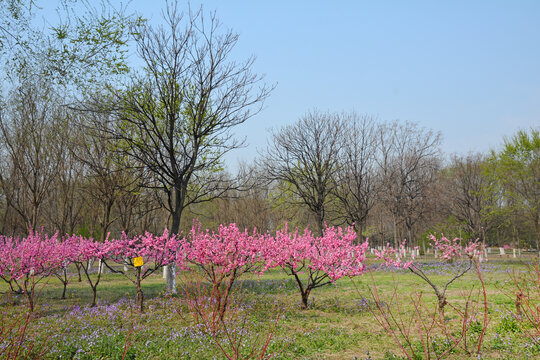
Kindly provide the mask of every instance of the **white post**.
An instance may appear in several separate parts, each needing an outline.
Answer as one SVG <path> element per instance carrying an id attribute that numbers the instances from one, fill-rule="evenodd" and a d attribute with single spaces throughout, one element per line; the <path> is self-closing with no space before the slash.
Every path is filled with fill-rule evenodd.
<path id="1" fill-rule="evenodd" d="M 501 256 L 505 255 L 505 249 L 503 247 L 499 247 L 500 254 Z"/>
<path id="2" fill-rule="evenodd" d="M 516 250 L 517 249 L 513 248 L 513 258 L 516 258 Z"/>
<path id="3" fill-rule="evenodd" d="M 164 265 L 166 266 L 163 266 L 163 271 L 162 278 L 165 279 L 167 278 L 168 265 Z"/>
<path id="4" fill-rule="evenodd" d="M 173 294 L 177 294 L 176 283 L 176 267 L 174 263 L 167 266 L 166 276 L 167 286 L 168 291 L 169 291 Z"/>

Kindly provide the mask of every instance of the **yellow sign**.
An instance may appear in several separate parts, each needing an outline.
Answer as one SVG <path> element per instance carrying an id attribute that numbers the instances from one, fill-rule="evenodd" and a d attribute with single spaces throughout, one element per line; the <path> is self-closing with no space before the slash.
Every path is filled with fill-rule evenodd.
<path id="1" fill-rule="evenodd" d="M 137 257 L 133 259 L 134 268 L 135 267 L 139 267 L 143 266 L 144 262 L 143 263 L 143 258 L 141 257 Z"/>

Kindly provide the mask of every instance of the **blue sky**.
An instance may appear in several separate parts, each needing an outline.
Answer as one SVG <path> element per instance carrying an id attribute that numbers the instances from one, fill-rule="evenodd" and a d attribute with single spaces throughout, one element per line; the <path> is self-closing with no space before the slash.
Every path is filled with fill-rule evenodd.
<path id="1" fill-rule="evenodd" d="M 216 1 L 202 1 L 205 11 L 215 10 L 223 25 L 241 34 L 234 55 L 235 59 L 244 59 L 251 55 L 256 55 L 255 72 L 266 75 L 267 83 L 277 83 L 277 87 L 261 113 L 236 129 L 238 136 L 247 137 L 248 147 L 234 152 L 228 157 L 232 161 L 253 159 L 257 151 L 265 148 L 269 131 L 294 122 L 308 110 L 315 108 L 325 111 L 355 111 L 375 116 L 382 120 L 409 120 L 442 133 L 444 153 L 486 152 L 502 143 L 504 136 L 509 136 L 519 129 L 540 126 L 540 1 L 284 1 L 278 0 L 256 1 Z M 135 0 L 129 7 L 155 22 L 159 22 L 165 0 Z M 192 7 L 198 7 L 201 1 L 191 1 Z"/>

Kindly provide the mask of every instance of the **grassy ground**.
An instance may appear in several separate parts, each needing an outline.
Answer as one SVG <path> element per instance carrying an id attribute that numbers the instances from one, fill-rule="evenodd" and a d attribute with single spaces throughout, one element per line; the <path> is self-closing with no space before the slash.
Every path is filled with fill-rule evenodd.
<path id="1" fill-rule="evenodd" d="M 300 310 L 300 297 L 294 281 L 275 269 L 260 277 L 253 275 L 242 278 L 238 292 L 243 300 L 234 305 L 231 314 L 238 314 L 236 321 L 229 322 L 229 330 L 238 336 L 238 342 L 245 353 L 259 335 L 259 343 L 264 343 L 269 328 L 278 319 L 268 350 L 280 359 L 394 359 L 403 357 L 400 347 L 375 319 L 377 312 L 371 294 L 374 285 L 386 305 L 404 317 L 405 329 L 415 319 L 411 296 L 422 293 L 422 302 L 429 310 L 435 309 L 436 298 L 428 285 L 409 271 L 375 270 L 354 279 L 342 279 L 331 285 L 314 290 L 310 297 L 310 309 Z M 143 281 L 146 309 L 144 314 L 137 314 L 132 305 L 136 293 L 133 284 L 117 275 L 105 273 L 98 288 L 99 306 L 88 308 L 92 295 L 89 285 L 72 277 L 68 288 L 67 299 L 61 301 L 62 285 L 56 278 L 50 278 L 39 294 L 37 316 L 30 319 L 24 339 L 21 343 L 21 353 L 52 359 L 121 359 L 126 348 L 126 359 L 225 359 L 215 340 L 228 352 L 230 342 L 224 334 L 213 337 L 201 326 L 193 323 L 181 298 L 163 295 L 164 280 L 159 273 Z M 530 340 L 530 323 L 515 319 L 515 301 L 512 297 L 510 278 L 511 272 L 523 270 L 524 266 L 508 261 L 491 261 L 482 268 L 488 302 L 488 323 L 481 351 L 481 359 L 507 359 L 540 358 L 540 345 Z M 478 358 L 471 345 L 480 336 L 483 311 L 483 298 L 480 284 L 472 271 L 449 285 L 446 315 L 449 326 L 458 326 L 461 318 L 451 307 L 465 309 L 466 297 L 472 294 L 474 308 L 467 309 L 473 325 L 469 331 L 467 352 L 462 343 L 445 357 L 451 359 Z M 3 294 L 0 310 L 3 314 L 0 336 L 0 349 L 5 347 L 13 333 L 21 329 L 25 321 L 24 297 L 8 295 L 6 284 L 0 284 L 0 290 Z M 442 284 L 449 279 L 450 266 L 434 265 L 425 269 L 436 284 Z M 423 352 L 416 324 L 411 329 L 412 347 L 420 358 L 427 358 Z M 437 342 L 441 353 L 446 345 L 443 338 L 434 337 L 430 341 Z"/>

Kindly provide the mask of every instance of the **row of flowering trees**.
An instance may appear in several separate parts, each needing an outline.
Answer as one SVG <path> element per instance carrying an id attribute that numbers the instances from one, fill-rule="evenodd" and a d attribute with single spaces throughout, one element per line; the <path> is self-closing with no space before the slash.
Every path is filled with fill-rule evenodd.
<path id="1" fill-rule="evenodd" d="M 287 229 L 277 232 L 275 236 L 254 232 L 242 231 L 234 224 L 221 225 L 217 231 L 202 230 L 200 224 L 195 224 L 187 237 L 180 237 L 167 231 L 159 236 L 148 233 L 132 237 L 124 235 L 117 239 L 107 239 L 102 242 L 76 235 L 61 236 L 57 233 L 51 236 L 34 232 L 23 238 L 0 236 L 0 276 L 9 286 L 11 290 L 27 297 L 30 310 L 34 310 L 34 293 L 38 284 L 51 276 L 57 276 L 67 286 L 67 268 L 72 264 L 82 271 L 93 292 L 92 306 L 96 304 L 97 290 L 104 267 L 129 279 L 137 289 L 137 303 L 139 310 L 143 311 L 143 294 L 141 282 L 165 265 L 175 265 L 186 271 L 199 271 L 212 286 L 212 293 L 216 300 L 220 314 L 224 314 L 235 282 L 245 272 L 261 274 L 270 268 L 280 268 L 296 280 L 301 295 L 303 308 L 307 307 L 309 294 L 313 289 L 327 284 L 345 276 L 354 276 L 363 273 L 366 253 L 368 245 L 367 241 L 357 244 L 354 228 L 326 228 L 321 236 L 314 236 L 308 229 L 289 233 Z M 92 271 L 92 264 L 98 263 L 97 270 Z"/>

